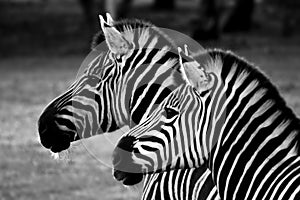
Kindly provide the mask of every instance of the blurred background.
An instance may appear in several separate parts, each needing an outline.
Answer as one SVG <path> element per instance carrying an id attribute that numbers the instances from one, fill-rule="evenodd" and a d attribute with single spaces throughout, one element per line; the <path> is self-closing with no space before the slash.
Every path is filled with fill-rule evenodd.
<path id="1" fill-rule="evenodd" d="M 272 80 L 288 103 L 299 116 L 300 112 L 300 0 L 139 0 L 0 0 L 0 200 L 31 199 L 92 199 L 104 200 L 139 199 L 140 187 L 129 189 L 125 188 L 112 179 L 111 169 L 100 164 L 80 145 L 73 150 L 72 154 L 73 160 L 69 164 L 52 159 L 49 152 L 43 149 L 38 141 L 36 123 L 40 113 L 47 103 L 64 91 L 74 79 L 82 61 L 89 52 L 92 37 L 99 29 L 98 14 L 111 13 L 114 19 L 131 18 L 145 19 L 160 27 L 173 29 L 193 37 L 205 48 L 218 48 L 229 49 L 246 58 L 260 67 Z M 96 148 L 102 145 L 103 140 L 92 139 L 88 142 Z M 102 149 L 97 151 L 102 153 L 104 157 L 110 157 L 110 152 Z"/>

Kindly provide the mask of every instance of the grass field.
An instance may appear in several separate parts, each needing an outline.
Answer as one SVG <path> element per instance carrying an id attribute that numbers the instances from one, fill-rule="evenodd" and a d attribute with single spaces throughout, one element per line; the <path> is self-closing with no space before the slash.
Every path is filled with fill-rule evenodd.
<path id="1" fill-rule="evenodd" d="M 0 61 L 0 93 L 1 97 L 0 108 L 1 115 L 0 120 L 0 198 L 2 200 L 7 200 L 26 199 L 30 200 L 39 199 L 92 199 L 134 199 L 137 194 L 137 190 L 129 190 L 116 183 L 112 178 L 110 168 L 101 166 L 97 160 L 93 159 L 81 145 L 73 151 L 74 158 L 73 162 L 69 164 L 52 159 L 49 152 L 42 148 L 38 142 L 36 125 L 38 117 L 44 106 L 52 99 L 66 89 L 69 82 L 75 77 L 77 69 L 81 62 L 81 58 L 69 57 L 67 58 L 24 58 Z"/>
<path id="2" fill-rule="evenodd" d="M 141 188 L 129 189 L 125 188 L 112 179 L 111 169 L 102 165 L 95 159 L 80 145 L 72 153 L 73 160 L 70 164 L 52 159 L 49 152 L 42 148 L 38 142 L 36 124 L 39 114 L 47 103 L 56 96 L 65 90 L 74 77 L 83 57 L 67 56 L 69 57 L 40 57 L 5 59 L 0 61 L 0 93 L 1 97 L 0 108 L 0 158 L 0 199 L 10 200 L 21 199 L 33 200 L 38 199 L 57 199 L 61 200 L 68 199 L 96 199 L 100 200 L 137 199 Z M 259 65 L 271 78 L 278 87 L 284 97 L 297 114 L 300 114 L 300 66 L 299 49 L 284 54 L 280 51 L 265 52 L 257 49 L 239 51 L 240 53 Z M 94 147 L 103 146 L 105 140 L 99 139 L 91 142 Z M 109 157 L 109 151 L 98 152 L 105 157 Z"/>

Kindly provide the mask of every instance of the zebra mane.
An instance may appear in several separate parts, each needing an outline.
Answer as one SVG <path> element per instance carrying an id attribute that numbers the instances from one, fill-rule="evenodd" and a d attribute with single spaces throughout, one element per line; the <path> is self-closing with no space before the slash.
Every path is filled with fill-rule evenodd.
<path id="1" fill-rule="evenodd" d="M 245 75 L 245 80 L 249 78 L 249 81 L 253 80 L 257 81 L 259 87 L 266 89 L 266 94 L 269 99 L 274 102 L 276 106 L 281 112 L 285 114 L 287 120 L 289 119 L 294 126 L 297 131 L 298 129 L 300 133 L 300 120 L 293 111 L 287 104 L 279 92 L 278 88 L 273 84 L 267 76 L 258 67 L 251 63 L 250 63 L 243 58 L 238 56 L 230 51 L 225 51 L 218 49 L 214 49 L 206 51 L 212 57 L 214 64 L 206 67 L 209 72 L 213 72 L 217 74 L 219 73 L 222 80 L 224 82 L 226 77 L 232 68 L 234 67 L 238 68 L 236 70 L 235 76 L 239 77 Z M 300 134 L 297 134 L 297 139 L 300 143 Z"/>
<path id="2" fill-rule="evenodd" d="M 113 25 L 117 30 L 121 32 L 126 31 L 126 28 L 130 27 L 132 29 L 146 29 L 146 28 L 150 30 L 150 34 L 155 34 L 159 36 L 165 40 L 167 43 L 168 41 L 169 46 L 174 49 L 177 49 L 177 47 L 173 40 L 166 34 L 157 27 L 151 23 L 143 20 L 135 19 L 122 19 L 124 20 L 115 21 Z M 92 41 L 91 48 L 93 49 L 102 42 L 105 41 L 105 38 L 102 30 L 99 30 L 94 36 Z"/>

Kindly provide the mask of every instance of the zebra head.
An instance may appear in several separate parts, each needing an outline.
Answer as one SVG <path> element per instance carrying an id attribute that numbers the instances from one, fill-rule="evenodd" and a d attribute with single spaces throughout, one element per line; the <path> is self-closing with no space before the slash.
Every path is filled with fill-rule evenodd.
<path id="1" fill-rule="evenodd" d="M 214 75 L 207 73 L 197 61 L 189 59 L 189 62 L 182 62 L 182 57 L 180 56 L 180 62 L 181 68 L 186 77 L 187 84 L 180 86 L 170 93 L 168 97 L 164 99 L 149 117 L 134 127 L 120 139 L 114 151 L 112 160 L 114 168 L 113 174 L 116 179 L 126 185 L 130 184 L 133 185 L 139 182 L 133 174 L 138 173 L 145 174 L 164 171 L 167 169 L 176 169 L 200 167 L 206 162 L 208 155 L 208 147 L 203 145 L 196 146 L 199 140 L 197 136 L 203 129 L 203 124 L 198 121 L 203 120 L 206 114 L 205 102 L 209 99 L 214 86 L 215 80 Z M 200 156 L 195 160 L 190 159 L 191 154 L 197 151 Z M 188 51 L 186 47 L 184 56 L 188 57 Z M 179 55 L 183 55 L 180 48 L 179 47 Z"/>
<path id="2" fill-rule="evenodd" d="M 124 66 L 124 61 L 127 56 L 132 53 L 132 45 L 129 40 L 125 37 L 125 33 L 118 30 L 113 26 L 114 22 L 108 13 L 106 22 L 102 16 L 99 16 L 102 30 L 95 37 L 92 46 L 93 50 L 98 53 L 95 58 L 84 67 L 85 69 L 82 75 L 78 77 L 68 90 L 53 100 L 44 110 L 40 116 L 38 123 L 38 128 L 41 144 L 53 152 L 59 152 L 69 148 L 71 142 L 105 132 L 115 131 L 124 124 L 127 119 L 124 103 L 120 96 L 121 84 L 121 71 Z M 97 46 L 105 40 L 106 43 L 105 49 L 96 50 Z M 123 28 L 119 22 L 118 26 Z"/>
<path id="3" fill-rule="evenodd" d="M 106 22 L 101 15 L 100 20 L 102 31 L 106 44 L 107 51 L 101 51 L 97 57 L 87 65 L 85 72 L 71 85 L 67 91 L 55 99 L 45 108 L 40 117 L 38 123 L 38 129 L 42 145 L 54 152 L 59 152 L 69 148 L 71 142 L 105 132 L 109 132 L 114 131 L 125 125 L 136 124 L 145 116 L 152 111 L 153 107 L 162 101 L 170 92 L 184 81 L 180 73 L 177 73 L 178 63 L 179 58 L 174 43 L 164 34 L 159 29 L 148 23 L 138 20 L 127 20 L 114 22 L 108 14 Z M 98 45 L 100 36 L 96 42 Z"/>

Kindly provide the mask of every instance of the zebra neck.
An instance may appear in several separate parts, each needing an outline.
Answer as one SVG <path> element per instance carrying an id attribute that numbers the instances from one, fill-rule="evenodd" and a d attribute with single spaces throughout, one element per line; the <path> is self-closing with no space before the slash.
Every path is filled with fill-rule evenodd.
<path id="1" fill-rule="evenodd" d="M 209 96 L 205 101 L 207 117 L 205 123 L 207 128 L 201 133 L 206 133 L 206 137 L 201 141 L 207 146 L 210 164 L 209 167 L 213 173 L 214 178 L 217 183 L 220 179 L 221 169 L 229 168 L 247 160 L 248 164 L 252 160 L 245 155 L 253 155 L 257 156 L 258 152 L 265 152 L 260 159 L 260 163 L 267 159 L 271 159 L 274 155 L 268 151 L 285 151 L 281 156 L 284 157 L 289 155 L 299 156 L 298 147 L 300 128 L 299 120 L 287 105 L 271 82 L 257 69 L 252 67 L 244 61 L 237 58 L 233 58 L 227 55 L 231 60 L 235 61 L 229 67 L 226 63 L 228 58 L 224 57 L 222 59 L 223 65 L 211 67 L 212 71 L 215 70 L 213 67 L 221 69 L 221 73 L 218 74 L 218 83 Z"/>

